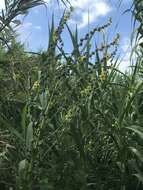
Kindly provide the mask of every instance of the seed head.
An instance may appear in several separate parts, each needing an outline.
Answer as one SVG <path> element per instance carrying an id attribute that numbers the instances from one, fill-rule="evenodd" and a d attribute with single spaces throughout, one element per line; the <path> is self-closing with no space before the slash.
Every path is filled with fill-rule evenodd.
<path id="1" fill-rule="evenodd" d="M 105 81 L 106 79 L 106 71 L 105 73 L 104 69 L 102 69 L 101 74 L 100 73 L 99 77 L 101 81 Z"/>
<path id="2" fill-rule="evenodd" d="M 40 85 L 39 82 L 40 81 L 35 81 L 32 88 L 34 90 L 38 89 Z"/>

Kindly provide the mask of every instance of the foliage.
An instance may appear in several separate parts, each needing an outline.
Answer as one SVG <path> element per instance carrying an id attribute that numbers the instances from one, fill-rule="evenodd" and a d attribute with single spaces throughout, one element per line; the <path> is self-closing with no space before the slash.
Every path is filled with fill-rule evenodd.
<path id="1" fill-rule="evenodd" d="M 86 34 L 83 38 L 79 39 L 77 30 L 73 33 L 67 23 L 73 9 L 72 6 L 69 10 L 65 10 L 58 26 L 59 27 L 55 27 L 53 18 L 49 32 L 49 42 L 47 51 L 36 54 L 25 53 L 24 47 L 20 44 L 16 42 L 14 38 L 10 38 L 10 48 L 6 48 L 2 43 L 0 49 L 0 77 L 1 81 L 0 86 L 1 89 L 0 94 L 0 188 L 4 190 L 12 189 L 17 190 L 50 190 L 107 190 L 120 190 L 143 189 L 143 153 L 142 149 L 143 137 L 143 131 L 142 127 L 143 123 L 143 106 L 142 57 L 138 54 L 136 65 L 132 67 L 131 73 L 122 73 L 117 67 L 117 62 L 116 55 L 119 38 L 118 34 L 111 42 L 107 42 L 105 34 L 107 29 L 111 24 L 111 20 L 101 27 L 97 27 Z M 9 10 L 11 5 L 15 5 L 16 11 L 18 3 L 23 2 L 24 9 L 19 9 L 13 18 L 6 23 L 6 28 L 9 27 L 9 23 L 20 13 L 42 2 L 40 1 L 12 1 L 14 4 L 7 0 Z M 64 51 L 64 44 L 61 34 L 66 26 L 69 33 L 73 47 L 69 54 Z M 92 39 L 98 32 L 103 38 L 103 44 L 97 45 L 94 51 L 92 45 Z"/>

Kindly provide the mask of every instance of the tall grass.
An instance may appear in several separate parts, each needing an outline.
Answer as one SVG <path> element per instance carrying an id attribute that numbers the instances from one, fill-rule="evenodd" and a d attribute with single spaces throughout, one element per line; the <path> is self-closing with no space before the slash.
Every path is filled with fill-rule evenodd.
<path id="1" fill-rule="evenodd" d="M 143 141 L 142 117 L 143 113 L 142 102 L 143 85 L 142 78 L 142 48 L 137 56 L 136 66 L 132 67 L 132 72 L 126 74 L 121 72 L 117 67 L 118 58 L 116 56 L 119 39 L 119 34 L 110 42 L 96 46 L 95 51 L 91 47 L 93 38 L 98 33 L 102 35 L 106 33 L 106 29 L 112 24 L 110 20 L 102 26 L 94 28 L 86 34 L 83 38 L 79 39 L 77 30 L 73 33 L 67 23 L 73 8 L 65 10 L 57 28 L 54 24 L 54 17 L 49 28 L 49 42 L 47 51 L 36 54 L 27 54 L 22 46 L 13 39 L 10 44 L 10 48 L 5 48 L 2 43 L 0 50 L 0 76 L 1 80 L 0 103 L 0 189 L 7 189 L 50 190 L 92 190 L 96 189 L 101 190 L 121 190 L 142 189 L 143 175 L 142 177 L 143 164 L 142 145 Z M 63 28 L 67 28 L 72 42 L 73 48 L 70 54 L 65 53 L 62 37 Z M 35 1 L 33 4 L 29 4 L 26 9 L 36 5 L 40 1 Z"/>

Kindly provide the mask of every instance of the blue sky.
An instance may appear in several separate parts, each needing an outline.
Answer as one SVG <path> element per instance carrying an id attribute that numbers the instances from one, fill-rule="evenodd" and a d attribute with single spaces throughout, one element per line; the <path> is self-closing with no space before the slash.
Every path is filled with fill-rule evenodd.
<path id="1" fill-rule="evenodd" d="M 132 30 L 131 18 L 131 14 L 128 12 L 124 14 L 123 13 L 125 10 L 130 8 L 133 0 L 123 0 L 121 6 L 119 6 L 119 0 L 70 0 L 71 4 L 74 6 L 75 10 L 69 21 L 69 25 L 73 32 L 77 23 L 80 36 L 84 35 L 88 30 L 88 11 L 89 13 L 90 29 L 100 25 L 104 24 L 108 21 L 109 17 L 112 17 L 113 23 L 111 27 L 107 30 L 107 35 L 111 40 L 117 34 L 115 33 L 120 33 L 121 38 L 120 41 L 120 50 L 123 57 L 122 62 L 120 66 L 123 70 L 129 65 L 130 47 L 130 37 Z M 59 7 L 56 2 L 56 0 L 46 0 L 48 4 L 46 9 L 43 5 L 30 10 L 28 15 L 24 18 L 21 26 L 17 29 L 19 34 L 18 39 L 23 42 L 28 50 L 36 51 L 41 50 L 46 48 L 48 43 L 48 23 L 50 23 L 53 12 L 55 16 L 55 23 L 57 23 L 62 14 L 64 8 L 62 5 Z M 70 51 L 71 45 L 69 37 L 65 31 L 63 36 L 65 43 L 65 47 L 67 51 Z M 0 0 L 0 7 L 4 7 L 4 0 Z"/>

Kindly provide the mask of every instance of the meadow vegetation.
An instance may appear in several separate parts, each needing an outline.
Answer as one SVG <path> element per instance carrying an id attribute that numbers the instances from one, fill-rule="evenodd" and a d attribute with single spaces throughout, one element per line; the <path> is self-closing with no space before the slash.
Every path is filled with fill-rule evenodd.
<path id="1" fill-rule="evenodd" d="M 20 23 L 16 16 L 22 14 L 26 14 L 29 9 L 39 5 L 44 2 L 37 0 L 31 0 L 27 1 L 19 0 L 5 0 L 6 5 L 6 9 L 1 12 L 0 21 L 0 190 L 143 190 L 143 75 L 143 44 L 138 42 L 143 38 L 143 0 L 133 0 L 132 13 L 134 19 L 138 24 L 135 29 L 135 43 L 131 53 L 136 55 L 135 64 L 131 66 L 130 72 L 125 73 L 118 69 L 118 58 L 116 54 L 120 40 L 118 33 L 110 42 L 104 41 L 100 44 L 97 44 L 96 49 L 92 49 L 93 37 L 98 34 L 106 40 L 106 31 L 112 23 L 111 18 L 102 26 L 95 27 L 79 40 L 78 30 L 72 32 L 67 22 L 74 9 L 71 5 L 66 8 L 61 18 L 58 26 L 55 26 L 53 16 L 49 30 L 49 40 L 47 50 L 37 53 L 27 52 L 23 45 L 16 40 L 16 32 L 12 26 Z M 64 42 L 61 35 L 64 29 L 67 29 L 71 39 L 73 49 L 67 54 L 64 47 Z M 70 2 L 63 2 L 65 7 Z"/>

